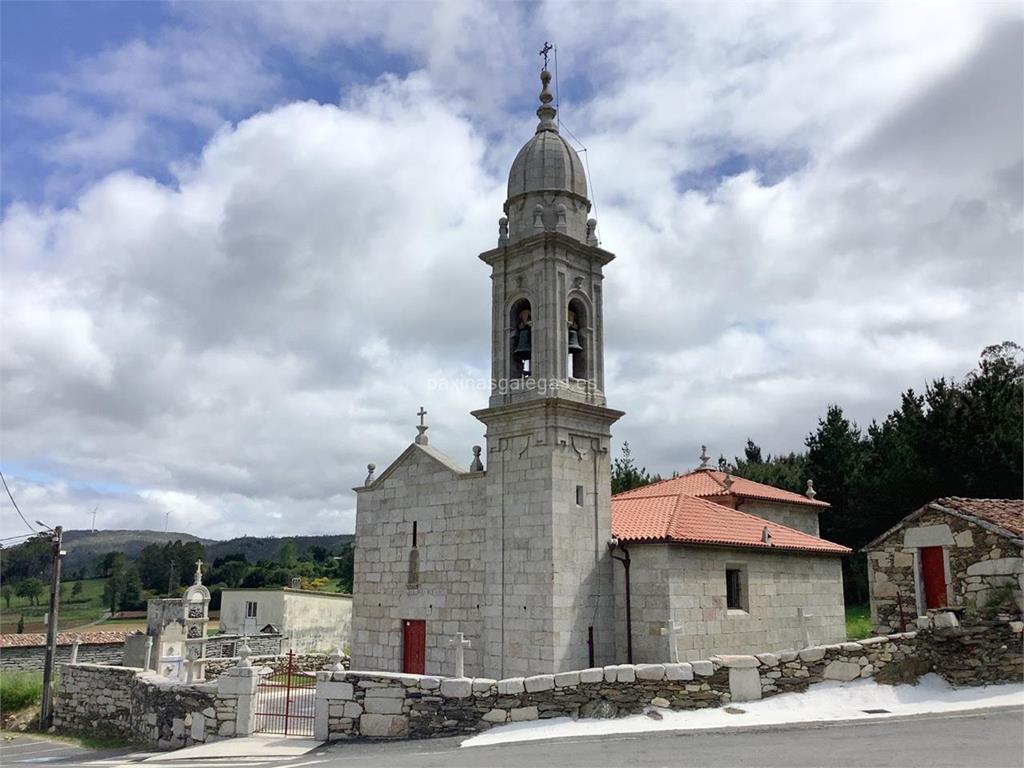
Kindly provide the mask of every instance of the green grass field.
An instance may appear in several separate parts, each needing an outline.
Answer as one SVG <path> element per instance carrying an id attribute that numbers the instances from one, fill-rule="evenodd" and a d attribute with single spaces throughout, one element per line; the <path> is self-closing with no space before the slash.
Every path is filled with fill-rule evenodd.
<path id="1" fill-rule="evenodd" d="M 872 631 L 869 606 L 865 604 L 846 606 L 846 629 L 847 639 L 851 641 L 858 640 L 872 636 Z"/>
<path id="2" fill-rule="evenodd" d="M 74 581 L 62 582 L 59 621 L 61 628 L 70 628 L 100 619 L 104 613 L 103 594 L 106 578 L 82 579 L 83 590 L 79 596 L 72 596 Z M 48 609 L 49 593 L 48 589 L 40 599 L 40 605 L 32 606 L 26 598 L 13 596 L 9 609 L 6 602 L 0 602 L 0 627 L 3 633 L 14 633 L 20 616 L 24 617 L 25 633 L 45 631 L 44 617 Z"/>
<path id="3" fill-rule="evenodd" d="M 15 712 L 37 704 L 41 701 L 42 683 L 42 672 L 11 671 L 0 674 L 0 708 L 5 714 Z"/>

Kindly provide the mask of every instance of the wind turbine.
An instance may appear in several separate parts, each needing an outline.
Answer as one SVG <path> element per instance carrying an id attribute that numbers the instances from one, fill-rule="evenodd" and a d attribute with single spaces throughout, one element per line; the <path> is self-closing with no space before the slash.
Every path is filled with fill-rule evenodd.
<path id="1" fill-rule="evenodd" d="M 92 514 L 92 532 L 96 532 L 96 517 L 98 509 L 98 505 L 96 505 L 92 511 L 91 516 Z"/>

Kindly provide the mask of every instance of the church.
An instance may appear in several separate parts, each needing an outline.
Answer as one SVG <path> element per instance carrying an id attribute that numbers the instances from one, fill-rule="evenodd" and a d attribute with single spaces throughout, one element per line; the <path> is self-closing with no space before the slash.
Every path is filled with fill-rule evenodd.
<path id="1" fill-rule="evenodd" d="M 491 394 L 486 407 L 472 413 L 486 428 L 486 451 L 476 446 L 468 469 L 429 443 L 423 408 L 415 441 L 378 476 L 373 465 L 357 496 L 351 668 L 442 675 L 454 674 L 457 643 L 464 649 L 466 675 L 495 678 L 560 672 L 616 663 L 683 661 L 718 653 L 763 652 L 845 640 L 841 558 L 849 549 L 819 538 L 817 515 L 829 506 L 820 500 L 734 477 L 703 465 L 693 472 L 611 497 L 610 427 L 625 414 L 607 406 L 604 381 L 603 269 L 615 256 L 599 246 L 583 166 L 574 149 L 560 134 L 545 66 L 536 131 L 513 160 L 496 247 L 479 254 L 492 277 Z"/>

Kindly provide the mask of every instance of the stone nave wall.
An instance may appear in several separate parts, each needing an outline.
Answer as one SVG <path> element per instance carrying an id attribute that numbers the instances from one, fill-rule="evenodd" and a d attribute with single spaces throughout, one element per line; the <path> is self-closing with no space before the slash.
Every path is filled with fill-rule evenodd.
<path id="1" fill-rule="evenodd" d="M 326 740 L 369 738 L 414 738 L 475 733 L 496 724 L 559 717 L 611 717 L 643 712 L 648 705 L 679 710 L 711 707 L 807 689 L 809 685 L 826 680 L 848 681 L 880 675 L 881 680 L 909 680 L 933 670 L 955 685 L 976 685 L 992 682 L 1020 681 L 1024 675 L 1024 660 L 1021 655 L 1022 623 L 1013 622 L 979 627 L 926 630 L 778 653 L 713 657 L 692 663 L 616 665 L 564 673 L 503 680 L 440 677 L 366 672 L 318 672 L 316 736 Z"/>

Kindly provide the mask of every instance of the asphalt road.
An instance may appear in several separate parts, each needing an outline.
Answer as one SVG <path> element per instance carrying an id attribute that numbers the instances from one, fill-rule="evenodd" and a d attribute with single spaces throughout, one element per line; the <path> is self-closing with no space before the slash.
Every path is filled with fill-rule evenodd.
<path id="1" fill-rule="evenodd" d="M 839 768 L 1024 768 L 1024 708 L 1017 707 L 938 715 L 926 715 L 855 722 L 726 729 L 714 731 L 667 732 L 515 743 L 486 747 L 460 748 L 458 738 L 406 742 L 333 744 L 287 759 L 258 757 L 205 760 L 174 759 L 173 753 L 164 753 L 156 767 L 171 768 L 339 767 L 371 766 L 378 768 L 525 768 L 555 766 L 568 768 L 663 767 L 738 768 L 749 766 L 772 768 L 834 767 Z M 110 754 L 67 751 L 37 742 L 31 746 L 21 739 L 0 749 L 0 762 L 5 766 L 18 763 L 70 766 L 124 766 L 146 764 L 153 753 Z"/>
<path id="2" fill-rule="evenodd" d="M 339 744 L 307 754 L 304 758 L 327 757 L 329 766 L 386 766 L 390 768 L 523 768 L 528 766 L 591 767 L 697 766 L 704 768 L 755 766 L 786 768 L 829 766 L 877 768 L 910 768 L 917 765 L 928 768 L 1020 768 L 1024 763 L 1024 707 L 942 715 L 931 715 L 876 721 L 729 730 L 639 734 L 507 744 L 490 747 L 459 748 L 455 739 L 384 744 Z"/>

